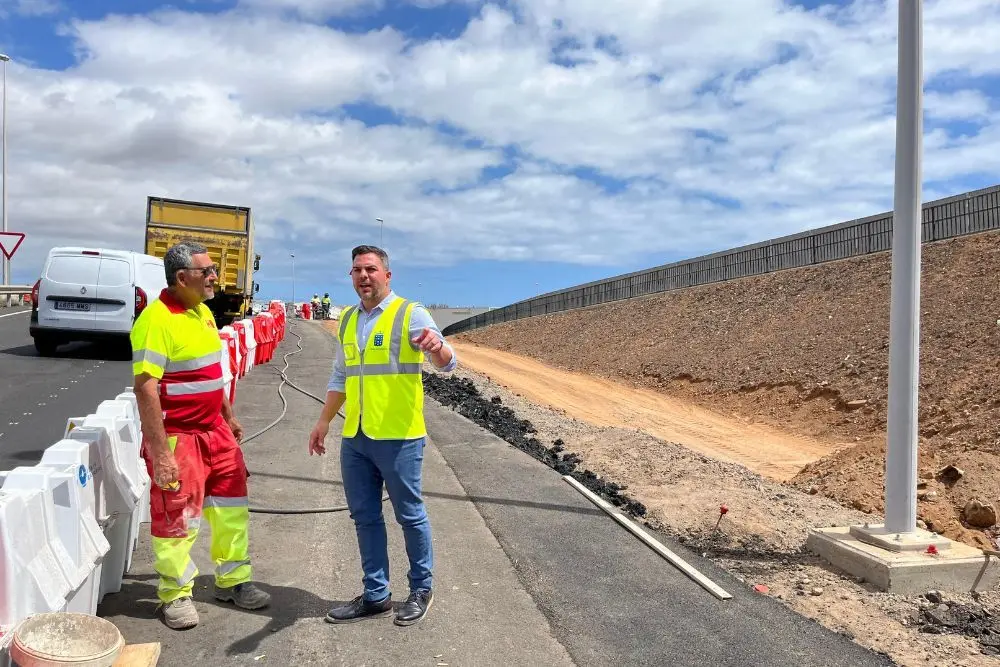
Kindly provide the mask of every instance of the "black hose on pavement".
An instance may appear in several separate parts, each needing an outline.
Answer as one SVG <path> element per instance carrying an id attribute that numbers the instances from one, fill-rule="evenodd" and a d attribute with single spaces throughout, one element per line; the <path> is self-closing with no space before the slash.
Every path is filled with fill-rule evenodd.
<path id="1" fill-rule="evenodd" d="M 303 351 L 302 336 L 288 328 L 288 332 L 297 337 L 297 349 L 287 353 L 283 356 L 284 368 L 277 374 L 283 379 L 278 388 L 278 394 L 283 406 L 281 413 L 274 421 L 261 430 L 243 439 L 241 444 L 247 443 L 259 437 L 279 424 L 287 413 L 288 403 L 282 391 L 286 384 L 301 393 L 315 400 L 322 405 L 326 402 L 321 398 L 301 388 L 288 379 L 286 372 L 289 367 L 288 358 Z M 285 515 L 292 515 L 330 513 L 341 512 L 350 510 L 347 505 L 326 507 L 288 509 L 276 508 L 265 508 L 249 507 L 250 513 Z M 343 412 L 338 412 L 338 416 L 344 418 Z M 388 495 L 382 498 L 383 502 L 388 500 Z"/>

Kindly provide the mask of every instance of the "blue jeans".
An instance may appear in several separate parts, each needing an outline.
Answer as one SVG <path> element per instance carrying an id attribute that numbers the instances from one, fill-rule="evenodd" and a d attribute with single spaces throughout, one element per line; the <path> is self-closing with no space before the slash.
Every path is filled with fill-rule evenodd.
<path id="1" fill-rule="evenodd" d="M 363 570 L 364 600 L 380 601 L 389 594 L 389 563 L 386 529 L 382 509 L 381 493 L 384 481 L 398 523 L 402 528 L 410 567 L 408 577 L 411 592 L 421 589 L 431 589 L 433 560 L 431 530 L 421 492 L 421 469 L 425 439 L 405 440 L 373 440 L 360 431 L 355 437 L 341 439 L 341 467 L 348 507 L 356 528 Z"/>

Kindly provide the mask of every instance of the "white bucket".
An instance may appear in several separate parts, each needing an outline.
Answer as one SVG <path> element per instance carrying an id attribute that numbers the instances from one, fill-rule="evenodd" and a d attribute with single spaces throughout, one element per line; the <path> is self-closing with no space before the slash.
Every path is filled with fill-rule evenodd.
<path id="1" fill-rule="evenodd" d="M 10 656 L 19 667 L 111 667 L 119 657 L 125 645 L 125 640 L 116 626 L 107 620 L 93 615 L 64 612 L 38 614 L 25 620 L 16 628 L 11 646 Z"/>

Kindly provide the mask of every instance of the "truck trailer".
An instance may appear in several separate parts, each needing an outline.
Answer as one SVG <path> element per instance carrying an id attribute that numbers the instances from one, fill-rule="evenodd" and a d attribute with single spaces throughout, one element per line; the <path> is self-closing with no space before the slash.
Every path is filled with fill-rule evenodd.
<path id="1" fill-rule="evenodd" d="M 192 241 L 206 246 L 211 259 L 219 268 L 215 297 L 205 303 L 213 313 L 219 327 L 227 326 L 234 321 L 250 316 L 254 293 L 260 288 L 253 283 L 254 271 L 259 270 L 260 255 L 254 255 L 254 229 L 250 208 L 149 196 L 147 200 L 145 243 L 145 253 L 162 258 L 170 247 L 182 241 Z"/>

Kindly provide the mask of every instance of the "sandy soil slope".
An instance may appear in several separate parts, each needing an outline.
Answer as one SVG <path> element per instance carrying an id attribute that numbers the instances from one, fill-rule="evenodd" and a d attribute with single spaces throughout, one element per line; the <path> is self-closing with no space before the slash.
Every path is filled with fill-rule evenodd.
<path id="1" fill-rule="evenodd" d="M 820 525 L 847 525 L 875 518 L 842 506 L 828 498 L 803 492 L 762 476 L 736 464 L 722 462 L 630 427 L 597 426 L 521 396 L 460 364 L 453 376 L 430 375 L 425 381 L 428 396 L 452 408 L 565 474 L 584 474 L 583 481 L 620 500 L 639 522 L 676 537 L 683 544 L 733 572 L 746 586 L 766 585 L 765 594 L 781 599 L 794 610 L 870 648 L 889 654 L 900 666 L 983 667 L 996 664 L 1000 652 L 1000 594 L 993 592 L 979 596 L 957 595 L 904 597 L 880 593 L 863 581 L 841 575 L 803 549 L 808 528 Z M 720 506 L 728 507 L 720 521 Z"/>
<path id="2" fill-rule="evenodd" d="M 638 429 L 663 440 L 682 443 L 693 450 L 722 461 L 740 464 L 764 476 L 780 480 L 792 479 L 805 465 L 833 452 L 837 446 L 806 436 L 792 435 L 770 426 L 759 424 L 701 407 L 691 401 L 650 390 L 632 388 L 610 380 L 559 370 L 532 359 L 466 343 L 455 343 L 456 351 L 464 366 L 493 379 L 535 403 L 548 406 L 595 425 Z M 843 442 L 838 446 L 851 446 L 854 442 Z"/>
<path id="3" fill-rule="evenodd" d="M 536 359 L 561 370 L 581 373 L 693 403 L 748 425 L 775 427 L 788 435 L 817 441 L 833 452 L 804 467 L 791 481 L 799 489 L 812 490 L 862 511 L 882 512 L 888 364 L 890 255 L 884 254 L 724 283 L 709 285 L 581 310 L 496 325 L 456 336 L 457 343 L 470 343 Z M 919 517 L 933 530 L 978 546 L 990 546 L 998 531 L 971 527 L 963 521 L 962 510 L 970 499 L 997 506 L 1000 488 L 1000 234 L 989 233 L 927 245 L 923 249 L 920 404 L 920 465 L 927 482 L 921 490 Z M 956 484 L 943 484 L 932 474 L 950 463 L 966 473 Z M 779 455 L 777 466 L 791 461 Z"/>

